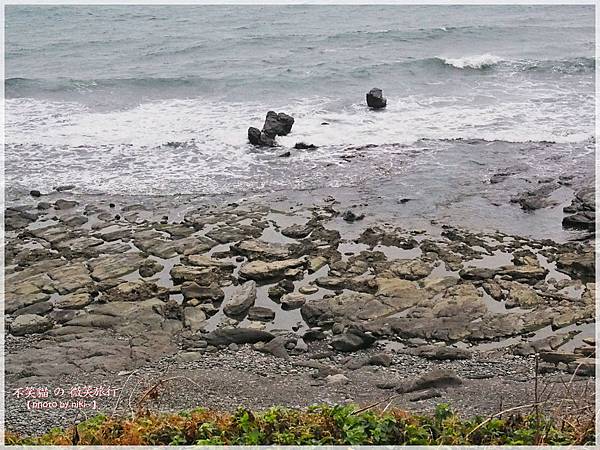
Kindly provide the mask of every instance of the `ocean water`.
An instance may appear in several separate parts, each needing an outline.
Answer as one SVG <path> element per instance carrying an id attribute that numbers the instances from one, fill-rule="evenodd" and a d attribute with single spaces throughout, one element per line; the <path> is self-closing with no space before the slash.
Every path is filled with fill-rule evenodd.
<path id="1" fill-rule="evenodd" d="M 7 6 L 6 10 L 5 53 L 6 138 L 5 157 L 7 197 L 17 198 L 32 189 L 47 191 L 60 184 L 76 184 L 78 193 L 195 194 L 253 193 L 340 186 L 387 185 L 399 196 L 418 191 L 435 205 L 481 192 L 481 183 L 497 170 L 516 164 L 527 165 L 528 176 L 560 175 L 566 172 L 584 176 L 594 172 L 594 6 L 89 6 L 71 7 Z M 267 110 L 291 113 L 296 119 L 291 135 L 279 139 L 280 149 L 257 149 L 247 144 L 247 127 L 261 127 Z M 364 95 L 371 87 L 383 88 L 389 107 L 377 112 L 366 109 Z M 292 151 L 289 159 L 277 156 L 302 141 L 320 146 L 316 151 Z"/>

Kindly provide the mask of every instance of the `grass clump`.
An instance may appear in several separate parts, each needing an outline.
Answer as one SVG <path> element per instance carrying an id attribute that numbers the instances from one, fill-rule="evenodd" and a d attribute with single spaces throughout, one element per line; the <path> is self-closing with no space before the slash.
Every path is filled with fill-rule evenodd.
<path id="1" fill-rule="evenodd" d="M 314 406 L 304 410 L 275 407 L 257 413 L 241 407 L 232 414 L 220 413 L 201 408 L 177 414 L 147 414 L 131 419 L 99 415 L 75 426 L 64 429 L 54 429 L 41 436 L 25 437 L 6 432 L 6 444 L 11 445 L 273 445 L 521 445 L 578 445 L 593 444 L 595 440 L 594 420 L 562 420 L 559 425 L 549 418 L 537 415 L 511 415 L 505 418 L 481 418 L 462 419 L 445 404 L 440 404 L 433 415 L 416 415 L 398 410 L 383 412 L 372 410 L 359 412 L 356 406 Z"/>

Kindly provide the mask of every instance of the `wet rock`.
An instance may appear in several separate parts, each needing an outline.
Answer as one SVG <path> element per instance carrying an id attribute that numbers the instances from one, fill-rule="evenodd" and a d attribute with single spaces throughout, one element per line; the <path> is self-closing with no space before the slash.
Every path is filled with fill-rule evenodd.
<path id="1" fill-rule="evenodd" d="M 295 144 L 294 148 L 297 149 L 314 149 L 319 148 L 315 145 L 311 144 L 307 144 L 303 142 L 299 142 Z"/>
<path id="2" fill-rule="evenodd" d="M 272 321 L 275 317 L 275 312 L 271 309 L 265 307 L 253 306 L 248 311 L 248 319 L 252 321 L 268 322 Z"/>
<path id="3" fill-rule="evenodd" d="M 313 258 L 309 259 L 308 266 L 308 273 L 312 273 L 316 272 L 326 265 L 328 261 L 326 257 L 318 256 Z"/>
<path id="4" fill-rule="evenodd" d="M 92 296 L 88 293 L 74 293 L 66 295 L 60 298 L 55 301 L 55 307 L 62 309 L 82 309 L 88 305 L 92 302 Z"/>
<path id="5" fill-rule="evenodd" d="M 236 289 L 229 300 L 224 306 L 223 310 L 226 315 L 231 316 L 237 316 L 245 314 L 254 304 L 256 297 L 256 283 L 253 281 L 248 281 L 236 288 Z"/>
<path id="6" fill-rule="evenodd" d="M 373 344 L 376 340 L 373 336 L 357 330 L 351 330 L 350 332 L 340 335 L 339 335 L 332 339 L 331 344 L 334 349 L 343 352 L 350 352 L 367 348 Z"/>
<path id="7" fill-rule="evenodd" d="M 383 96 L 382 90 L 378 88 L 372 88 L 366 95 L 366 100 L 367 104 L 370 108 L 377 109 L 386 108 L 387 100 Z"/>
<path id="8" fill-rule="evenodd" d="M 594 253 L 592 249 L 571 253 L 564 253 L 559 255 L 556 262 L 557 269 L 574 277 L 575 278 L 583 278 L 583 280 L 594 280 L 595 276 L 595 262 Z"/>
<path id="9" fill-rule="evenodd" d="M 78 205 L 78 201 L 72 201 L 61 199 L 59 199 L 55 201 L 54 205 L 55 209 L 60 210 L 64 210 L 73 208 Z"/>
<path id="10" fill-rule="evenodd" d="M 299 308 L 306 303 L 306 299 L 304 295 L 299 293 L 290 293 L 281 297 L 280 301 L 283 308 L 288 310 L 295 309 Z"/>
<path id="11" fill-rule="evenodd" d="M 292 292 L 294 289 L 294 283 L 290 280 L 284 279 L 279 282 L 275 285 L 270 287 L 268 291 L 268 297 L 275 301 L 279 301 L 282 296 L 289 292 Z"/>
<path id="12" fill-rule="evenodd" d="M 285 228 L 281 230 L 281 234 L 287 237 L 295 239 L 302 239 L 307 237 L 312 231 L 312 227 L 306 225 L 302 225 L 296 224 Z"/>
<path id="13" fill-rule="evenodd" d="M 34 222 L 39 218 L 38 214 L 34 214 L 17 208 L 9 208 L 11 207 L 5 209 L 4 214 L 4 223 L 6 231 L 11 231 L 23 229 L 27 227 L 30 223 Z"/>
<path id="14" fill-rule="evenodd" d="M 290 256 L 290 247 L 286 244 L 270 243 L 255 239 L 250 240 L 246 240 L 232 246 L 231 245 L 231 250 L 236 254 L 244 256 L 251 260 L 271 261 L 285 259 Z"/>
<path id="15" fill-rule="evenodd" d="M 305 263 L 304 259 L 288 259 L 286 260 L 272 262 L 256 261 L 252 261 L 241 266 L 239 272 L 239 276 L 245 279 L 260 281 L 270 280 L 275 278 L 282 277 L 287 270 L 298 267 L 302 267 Z"/>
<path id="16" fill-rule="evenodd" d="M 217 346 L 222 345 L 229 345 L 230 343 L 243 344 L 249 343 L 253 344 L 257 342 L 267 342 L 273 339 L 274 335 L 265 331 L 248 328 L 219 328 L 205 335 L 204 338 L 208 343 L 208 344 Z"/>
<path id="17" fill-rule="evenodd" d="M 271 147 L 275 147 L 276 143 L 274 139 L 258 129 L 254 127 L 250 127 L 248 130 L 248 139 L 251 144 L 255 146 Z"/>
<path id="18" fill-rule="evenodd" d="M 266 116 L 265 122 L 263 126 L 262 132 L 273 139 L 276 136 L 284 136 L 290 133 L 294 122 L 294 118 L 284 113 L 277 113 L 273 111 L 269 111 Z"/>
<path id="19" fill-rule="evenodd" d="M 141 277 L 148 278 L 162 271 L 164 268 L 164 266 L 156 260 L 148 259 L 139 267 L 139 273 Z"/>
<path id="20" fill-rule="evenodd" d="M 364 214 L 356 215 L 353 211 L 349 210 L 347 210 L 343 213 L 342 218 L 347 222 L 353 222 L 358 221 L 364 219 Z"/>
<path id="21" fill-rule="evenodd" d="M 585 229 L 592 231 L 596 230 L 595 229 L 595 211 L 584 211 L 586 212 L 581 212 L 565 217 L 562 221 L 562 225 L 564 228 Z"/>
<path id="22" fill-rule="evenodd" d="M 319 290 L 319 288 L 315 286 L 303 286 L 298 289 L 299 293 L 306 295 L 311 295 L 317 293 Z"/>
<path id="23" fill-rule="evenodd" d="M 30 192 L 30 196 L 35 197 L 36 197 L 36 198 L 41 196 L 42 195 L 40 191 L 38 190 L 31 190 Z"/>
<path id="24" fill-rule="evenodd" d="M 278 157 L 286 158 L 291 156 L 291 152 L 289 151 L 287 151 L 283 153 L 278 155 Z"/>
<path id="25" fill-rule="evenodd" d="M 185 300 L 196 299 L 201 302 L 221 302 L 224 298 L 224 292 L 215 282 L 208 286 L 201 286 L 194 282 L 184 282 L 181 288 L 181 292 Z"/>
<path id="26" fill-rule="evenodd" d="M 322 340 L 326 339 L 326 336 L 324 332 L 321 328 L 315 327 L 317 328 L 312 328 L 308 330 L 303 334 L 302 339 L 306 342 L 310 342 Z"/>
<path id="27" fill-rule="evenodd" d="M 37 334 L 42 333 L 52 328 L 52 323 L 48 318 L 33 314 L 24 314 L 17 317 L 10 325 L 10 333 L 16 336 L 22 336 L 30 334 Z"/>
<path id="28" fill-rule="evenodd" d="M 458 386 L 462 384 L 462 380 L 458 377 L 454 371 L 447 369 L 435 369 L 427 373 L 422 375 L 411 380 L 402 383 L 395 389 L 399 393 L 407 393 L 429 389 L 436 388 L 441 389 Z"/>

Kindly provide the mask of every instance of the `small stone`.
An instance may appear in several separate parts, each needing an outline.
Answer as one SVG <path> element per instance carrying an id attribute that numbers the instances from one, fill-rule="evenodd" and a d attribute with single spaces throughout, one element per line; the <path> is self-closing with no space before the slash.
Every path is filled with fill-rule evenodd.
<path id="1" fill-rule="evenodd" d="M 30 192 L 30 196 L 35 197 L 39 197 L 41 196 L 41 192 L 38 190 L 31 190 Z"/>
<path id="2" fill-rule="evenodd" d="M 327 375 L 326 380 L 327 384 L 346 384 L 350 381 L 349 378 L 342 374 L 337 374 L 333 375 Z"/>

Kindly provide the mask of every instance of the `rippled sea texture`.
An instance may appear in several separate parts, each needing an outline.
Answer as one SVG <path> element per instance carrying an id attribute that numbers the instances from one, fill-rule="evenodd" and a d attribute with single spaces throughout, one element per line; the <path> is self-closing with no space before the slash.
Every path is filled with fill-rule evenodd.
<path id="1" fill-rule="evenodd" d="M 443 143 L 456 138 L 519 143 L 552 141 L 589 161 L 594 131 L 594 7 L 502 6 L 489 7 L 443 6 L 167 6 L 36 7 L 10 6 L 6 10 L 6 173 L 9 194 L 36 188 L 46 190 L 60 183 L 75 183 L 83 192 L 134 193 L 189 193 L 210 194 L 358 184 L 378 178 L 396 176 L 413 163 L 415 151 L 432 167 L 446 167 L 456 149 Z M 291 159 L 277 158 L 285 149 L 256 151 L 246 143 L 246 128 L 261 125 L 269 109 L 283 110 L 296 118 L 292 135 L 278 140 L 286 148 L 301 140 L 320 146 L 317 152 L 293 152 Z M 370 112 L 364 105 L 364 93 L 376 85 L 389 99 L 386 111 Z M 340 158 L 357 152 L 351 148 L 369 144 L 385 146 L 354 164 Z M 543 161 L 546 146 L 530 145 L 525 158 Z M 495 155 L 478 154 L 485 172 L 487 163 L 497 164 Z M 424 145 L 422 138 L 436 142 Z"/>

